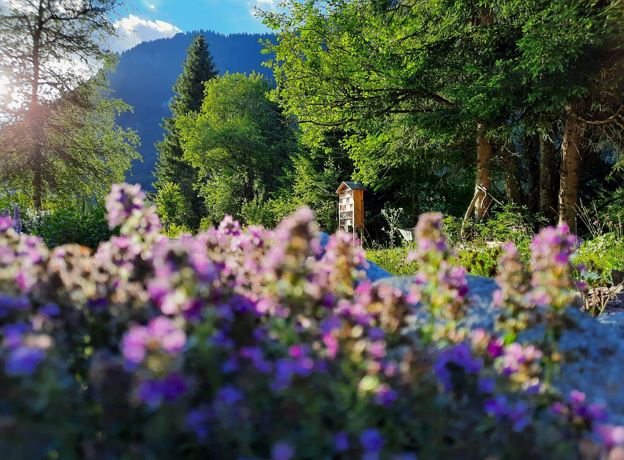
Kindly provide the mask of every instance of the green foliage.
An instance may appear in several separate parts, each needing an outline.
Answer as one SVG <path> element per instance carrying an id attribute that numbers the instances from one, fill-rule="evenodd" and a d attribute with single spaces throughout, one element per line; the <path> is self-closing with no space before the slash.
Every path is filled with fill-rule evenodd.
<path id="1" fill-rule="evenodd" d="M 66 197 L 100 195 L 110 188 L 112 182 L 122 180 L 131 160 L 139 158 L 134 148 L 138 140 L 132 131 L 121 129 L 116 123 L 116 116 L 129 108 L 120 101 L 107 99 L 106 75 L 113 60 L 112 53 L 102 44 L 116 31 L 112 19 L 121 2 L 117 0 L 97 0 L 81 3 L 51 0 L 44 2 L 12 2 L 5 5 L 0 13 L 0 67 L 10 89 L 9 96 L 0 100 L 0 119 L 4 125 L 0 133 L 0 180 L 32 194 L 34 205 L 40 211 L 45 195 Z"/>
<path id="2" fill-rule="evenodd" d="M 488 243 L 499 243 L 511 241 L 517 246 L 524 260 L 528 261 L 530 249 L 530 242 L 536 230 L 547 225 L 547 221 L 539 216 L 529 213 L 526 209 L 517 207 L 513 205 L 506 205 L 493 211 L 488 219 L 480 224 L 468 220 L 465 225 L 460 218 L 447 217 L 444 222 L 446 234 L 454 245 L 479 248 L 476 252 L 482 250 L 488 252 Z M 463 238 L 461 233 L 463 225 Z M 475 252 L 471 248 L 470 252 Z"/>
<path id="3" fill-rule="evenodd" d="M 198 187 L 205 202 L 208 216 L 214 223 L 219 221 L 227 214 L 241 218 L 243 206 L 248 203 L 269 197 L 279 189 L 288 158 L 295 148 L 295 131 L 282 115 L 277 105 L 267 99 L 266 94 L 270 84 L 260 75 L 227 74 L 207 82 L 204 102 L 200 114 L 182 117 L 178 120 L 176 126 L 180 133 L 184 154 L 184 159 L 199 171 Z"/>
<path id="4" fill-rule="evenodd" d="M 185 198 L 181 191 L 180 185 L 176 183 L 168 182 L 162 185 L 158 190 L 155 199 L 157 211 L 165 230 L 169 231 L 174 227 L 184 226 L 188 219 L 189 207 Z"/>
<path id="5" fill-rule="evenodd" d="M 337 196 L 335 192 L 342 180 L 349 178 L 347 167 L 336 159 L 331 152 L 327 153 L 320 150 L 313 150 L 303 153 L 293 158 L 294 165 L 292 191 L 294 202 L 299 206 L 307 206 L 315 211 L 317 220 L 324 231 L 330 233 L 336 230 L 337 222 Z"/>
<path id="6" fill-rule="evenodd" d="M 176 119 L 199 111 L 204 97 L 204 86 L 207 81 L 217 76 L 217 72 L 205 39 L 203 35 L 198 35 L 189 47 L 182 72 L 173 88 L 175 93 L 170 106 L 172 117 L 164 120 L 163 125 L 165 132 L 164 139 L 157 145 L 158 153 L 158 161 L 155 172 L 156 180 L 155 185 L 158 190 L 167 187 L 169 183 L 175 183 L 179 185 L 181 193 L 189 207 L 184 214 L 182 221 L 177 221 L 178 225 L 185 225 L 191 228 L 197 228 L 201 218 L 205 213 L 205 208 L 202 200 L 194 187 L 197 180 L 197 170 L 184 160 L 179 133 L 176 127 Z"/>
<path id="7" fill-rule="evenodd" d="M 241 212 L 241 217 L 247 224 L 254 225 L 261 225 L 271 229 L 276 225 L 277 221 L 275 214 L 272 208 L 272 203 L 261 197 L 255 197 L 252 201 L 246 202 L 242 205 Z"/>
<path id="8" fill-rule="evenodd" d="M 530 244 L 536 227 L 542 221 L 538 218 L 531 217 L 526 211 L 508 206 L 492 214 L 490 219 L 481 224 L 476 224 L 471 221 L 465 226 L 463 239 L 461 236 L 462 220 L 448 215 L 444 220 L 443 230 L 446 237 L 455 250 L 453 262 L 465 268 L 469 274 L 490 277 L 497 275 L 498 261 L 502 253 L 501 243 L 510 241 L 515 243 L 524 262 L 528 262 L 530 258 Z M 413 246 L 408 245 L 401 247 L 367 251 L 367 257 L 389 272 L 396 275 L 413 275 L 416 271 L 417 266 L 413 263 L 407 263 L 405 259 Z"/>
<path id="9" fill-rule="evenodd" d="M 288 114 L 298 117 L 302 122 L 303 140 L 312 147 L 328 132 L 340 132 L 340 145 L 354 164 L 353 178 L 361 181 L 393 207 L 402 207 L 413 220 L 419 212 L 433 209 L 458 216 L 469 202 L 473 185 L 476 127 L 480 123 L 495 152 L 486 174 L 494 192 L 503 180 L 517 179 L 517 187 L 507 189 L 511 198 L 535 207 L 537 147 L 527 140 L 541 134 L 560 136 L 558 129 L 571 113 L 591 120 L 611 120 L 587 124 L 588 148 L 622 150 L 621 97 L 624 78 L 621 39 L 624 11 L 620 1 L 590 2 L 578 0 L 439 1 L 381 2 L 373 0 L 325 1 L 286 0 L 284 11 L 265 13 L 265 23 L 279 32 L 279 41 L 266 47 L 275 57 L 270 62 L 278 82 L 274 95 Z M 507 164 L 506 151 L 518 167 Z"/>
<path id="10" fill-rule="evenodd" d="M 26 231 L 35 235 L 41 236 L 48 247 L 54 247 L 66 244 L 78 244 L 94 249 L 98 247 L 99 243 L 110 238 L 112 234 L 106 219 L 106 211 L 103 205 L 99 204 L 83 206 L 74 203 L 48 211 L 43 211 L 30 221 L 25 222 Z"/>
<path id="11" fill-rule="evenodd" d="M 489 277 L 493 277 L 497 274 L 498 268 L 498 262 L 503 250 L 498 246 L 491 247 L 475 245 L 462 247 L 457 250 L 457 264 L 465 268 L 469 274 Z"/>
<path id="12" fill-rule="evenodd" d="M 181 225 L 172 224 L 165 230 L 163 234 L 170 238 L 177 238 L 184 234 L 189 235 L 193 233 L 187 226 Z"/>
<path id="13" fill-rule="evenodd" d="M 412 218 L 424 210 L 436 209 L 457 213 L 469 198 L 472 186 L 467 179 L 472 162 L 461 161 L 474 125 L 463 121 L 450 92 L 443 86 L 455 81 L 453 72 L 466 58 L 451 55 L 451 45 L 440 45 L 440 53 L 445 59 L 421 55 L 436 40 L 442 42 L 449 37 L 437 37 L 437 22 L 443 16 L 428 2 L 411 9 L 379 8 L 378 3 L 367 1 L 337 2 L 305 2 L 289 1 L 287 14 L 266 14 L 266 22 L 280 32 L 279 43 L 267 47 L 276 57 L 271 62 L 278 85 L 274 94 L 286 111 L 302 120 L 305 145 L 315 146 L 329 133 L 337 133 L 342 156 L 346 150 L 355 170 L 352 179 L 360 180 L 392 206 L 404 208 Z M 450 23 L 440 25 L 441 30 L 454 31 L 459 29 Z M 468 38 L 475 35 L 462 28 Z M 427 15 L 436 16 L 436 21 L 430 21 Z"/>
<path id="14" fill-rule="evenodd" d="M 414 247 L 409 246 L 398 247 L 379 249 L 374 249 L 366 250 L 366 259 L 373 262 L 391 274 L 397 276 L 414 276 L 418 269 L 418 265 L 414 262 L 408 262 L 406 261 L 409 251 L 414 249 Z"/>
<path id="15" fill-rule="evenodd" d="M 205 83 L 218 75 L 217 71 L 204 36 L 200 34 L 195 39 L 190 46 L 187 52 L 187 57 L 183 65 L 183 70 L 174 87 L 175 95 L 170 106 L 174 118 L 186 115 L 190 112 L 197 112 L 201 109 L 204 93 Z"/>
<path id="16" fill-rule="evenodd" d="M 612 274 L 612 270 L 624 271 L 624 239 L 613 233 L 605 233 L 583 242 L 580 247 L 575 258 L 575 262 L 585 266 L 587 273 L 584 279 L 594 286 L 608 286 L 613 283 Z"/>
<path id="17" fill-rule="evenodd" d="M 456 255 L 453 259 L 454 264 L 464 267 L 469 274 L 482 276 L 493 277 L 496 275 L 498 267 L 498 260 L 502 252 L 500 247 L 492 247 L 472 245 L 459 248 L 456 249 Z M 366 255 L 367 259 L 376 264 L 393 275 L 398 276 L 414 276 L 418 269 L 418 264 L 415 262 L 407 262 L 406 257 L 414 248 L 412 245 L 390 248 L 366 250 Z"/>
<path id="18" fill-rule="evenodd" d="M 98 76 L 55 101 L 46 108 L 45 118 L 42 122 L 41 182 L 47 201 L 64 202 L 71 199 L 96 197 L 102 199 L 114 182 L 122 182 L 133 161 L 141 158 L 135 149 L 140 140 L 132 130 L 121 128 L 115 120 L 122 114 L 132 109 L 121 100 L 109 98 L 107 84 L 102 71 Z M 0 180 L 9 186 L 31 195 L 34 193 L 34 170 L 28 163 L 29 133 L 21 123 L 5 126 L 0 133 L 0 144 L 4 152 L 0 162 Z"/>

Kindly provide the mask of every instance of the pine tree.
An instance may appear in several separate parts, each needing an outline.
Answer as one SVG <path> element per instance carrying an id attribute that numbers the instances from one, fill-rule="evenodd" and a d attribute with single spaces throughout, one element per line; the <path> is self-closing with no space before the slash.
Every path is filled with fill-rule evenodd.
<path id="1" fill-rule="evenodd" d="M 121 0 L 99 0 L 72 2 L 61 0 L 22 0 L 15 2 L 0 2 L 0 68 L 7 79 L 11 95 L 0 107 L 0 120 L 10 125 L 2 134 L 0 149 L 3 153 L 0 163 L 0 180 L 28 182 L 22 186 L 31 188 L 34 207 L 41 210 L 46 194 L 58 192 L 61 175 L 74 176 L 74 187 L 86 188 L 105 171 L 109 171 L 107 144 L 114 138 L 122 142 L 115 142 L 115 150 L 125 162 L 135 156 L 123 138 L 132 134 L 119 131 L 111 117 L 105 123 L 95 115 L 98 107 L 103 110 L 103 101 L 97 94 L 105 91 L 104 79 L 96 75 L 102 66 L 110 63 L 112 56 L 101 44 L 101 40 L 115 33 L 111 16 L 122 4 Z M 106 138 L 106 142 L 100 142 L 92 149 L 86 148 L 79 155 L 78 148 L 83 140 L 76 140 L 90 127 L 93 134 L 99 128 L 98 136 Z M 118 161 L 113 161 L 113 170 L 118 166 Z M 16 175 L 11 174 L 12 169 L 17 171 Z"/>
<path id="2" fill-rule="evenodd" d="M 169 183 L 178 184 L 190 212 L 177 224 L 196 229 L 204 212 L 203 202 L 194 188 L 197 177 L 197 170 L 183 160 L 183 153 L 175 123 L 176 118 L 186 115 L 191 112 L 200 112 L 204 94 L 204 83 L 218 75 L 206 41 L 203 35 L 198 35 L 189 48 L 182 72 L 173 88 L 175 95 L 170 105 L 172 117 L 164 119 L 163 123 L 165 134 L 164 139 L 157 146 L 158 154 L 158 161 L 155 174 L 156 178 L 155 187 L 159 190 Z"/>

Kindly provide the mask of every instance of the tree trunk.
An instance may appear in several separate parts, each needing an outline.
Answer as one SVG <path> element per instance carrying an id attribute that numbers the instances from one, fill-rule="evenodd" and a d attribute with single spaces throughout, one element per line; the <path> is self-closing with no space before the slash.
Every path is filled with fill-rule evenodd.
<path id="1" fill-rule="evenodd" d="M 34 148 L 35 152 L 33 152 L 33 161 L 35 162 L 33 166 L 33 203 L 35 210 L 39 211 L 42 209 L 43 195 L 43 183 L 40 156 L 41 158 L 41 153 L 39 148 L 36 145 Z"/>
<path id="2" fill-rule="evenodd" d="M 476 198 L 475 207 L 475 219 L 478 223 L 485 218 L 491 204 L 491 198 L 488 193 L 491 187 L 491 174 L 490 165 L 493 152 L 492 144 L 486 136 L 486 131 L 485 126 L 481 123 L 477 123 L 477 160 L 476 181 L 475 194 Z"/>
<path id="3" fill-rule="evenodd" d="M 567 116 L 564 127 L 563 140 L 561 150 L 561 156 L 559 202 L 559 224 L 567 224 L 571 232 L 576 233 L 576 218 L 579 182 L 579 174 L 582 163 L 581 149 L 585 125 L 579 119 L 575 117 L 573 110 L 568 110 Z"/>
<path id="4" fill-rule="evenodd" d="M 523 196 L 521 186 L 519 180 L 519 167 L 516 155 L 507 147 L 503 147 L 501 150 L 501 158 L 503 162 L 503 167 L 505 174 L 505 185 L 507 198 L 510 203 L 519 205 L 523 204 Z"/>
<path id="5" fill-rule="evenodd" d="M 33 44 L 32 57 L 33 73 L 31 82 L 31 87 L 30 102 L 28 106 L 27 116 L 30 120 L 30 127 L 32 138 L 31 164 L 33 175 L 33 202 L 34 206 L 37 211 L 41 210 L 43 197 L 43 108 L 39 102 L 38 94 L 40 87 L 40 83 L 41 65 L 40 60 L 42 32 L 44 25 L 44 17 L 45 7 L 44 2 L 40 0 L 39 3 L 37 20 L 35 29 L 33 33 Z"/>
<path id="6" fill-rule="evenodd" d="M 556 179 L 557 153 L 552 139 L 547 136 L 540 135 L 540 153 L 539 176 L 539 212 L 551 220 L 557 215 L 557 183 Z"/>
<path id="7" fill-rule="evenodd" d="M 538 137 L 535 135 L 530 135 L 525 138 L 524 147 L 524 152 L 526 159 L 528 172 L 527 185 L 528 191 L 525 204 L 527 205 L 529 211 L 533 213 L 537 212 L 539 208 L 539 180 Z"/>
<path id="8" fill-rule="evenodd" d="M 43 125 L 44 121 L 43 108 L 35 102 L 30 105 L 28 113 L 30 120 L 31 141 L 30 164 L 33 180 L 32 184 L 33 190 L 33 205 L 37 211 L 42 209 L 44 186 L 43 182 L 44 152 L 44 130 Z"/>

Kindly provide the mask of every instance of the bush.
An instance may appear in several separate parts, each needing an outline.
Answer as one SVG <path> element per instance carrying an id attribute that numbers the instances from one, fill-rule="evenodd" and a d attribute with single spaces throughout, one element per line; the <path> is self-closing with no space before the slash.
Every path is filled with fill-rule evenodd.
<path id="1" fill-rule="evenodd" d="M 401 247 L 366 250 L 366 257 L 369 261 L 373 262 L 391 274 L 398 276 L 411 276 L 415 274 L 418 268 L 416 263 L 407 261 L 407 257 L 410 250 L 410 246 L 405 246 Z"/>
<path id="2" fill-rule="evenodd" d="M 471 274 L 489 277 L 495 277 L 498 266 L 498 260 L 502 252 L 501 247 L 473 246 L 472 245 L 460 248 L 456 251 L 456 255 L 452 259 L 453 263 L 463 267 Z M 395 276 L 412 276 L 417 272 L 418 266 L 415 262 L 407 260 L 409 254 L 415 247 L 413 244 L 399 247 L 366 250 L 366 258 L 380 267 Z"/>
<path id="3" fill-rule="evenodd" d="M 157 212 L 165 229 L 170 230 L 173 226 L 176 229 L 187 228 L 186 224 L 191 220 L 190 215 L 191 211 L 189 205 L 186 201 L 179 184 L 170 182 L 166 182 L 159 189 L 155 197 L 155 201 Z"/>
<path id="4" fill-rule="evenodd" d="M 254 225 L 262 225 L 270 228 L 274 227 L 277 221 L 269 200 L 258 198 L 254 198 L 253 200 L 243 204 L 241 211 L 242 220 L 247 224 Z"/>
<path id="5" fill-rule="evenodd" d="M 84 209 L 74 205 L 42 212 L 29 217 L 24 221 L 25 231 L 41 237 L 48 247 L 55 247 L 66 244 L 78 244 L 94 249 L 103 241 L 107 240 L 113 234 L 106 223 L 106 212 L 103 205 L 89 205 Z"/>
<path id="6" fill-rule="evenodd" d="M 584 266 L 588 275 L 584 278 L 594 286 L 608 286 L 613 284 L 612 273 L 613 270 L 624 271 L 624 239 L 620 238 L 615 233 L 605 233 L 583 242 L 578 251 L 576 257 L 576 261 Z"/>
<path id="7" fill-rule="evenodd" d="M 476 245 L 459 248 L 456 256 L 457 260 L 455 263 L 465 268 L 469 274 L 489 277 L 494 277 L 498 269 L 498 261 L 502 253 L 502 248 L 499 246 Z"/>
<path id="8" fill-rule="evenodd" d="M 505 206 L 492 212 L 488 219 L 482 223 L 468 222 L 464 228 L 464 237 L 461 237 L 462 220 L 451 217 L 445 218 L 444 223 L 445 232 L 453 245 L 466 247 L 475 246 L 473 251 L 484 250 L 491 253 L 496 251 L 487 251 L 487 243 L 494 243 L 513 242 L 518 248 L 524 260 L 528 262 L 530 250 L 530 243 L 535 229 L 546 226 L 547 222 L 539 217 L 529 214 L 526 209 L 513 206 Z"/>
<path id="9" fill-rule="evenodd" d="M 418 245 L 411 256 L 420 269 L 409 293 L 370 284 L 359 269 L 364 256 L 353 248 L 350 235 L 334 234 L 322 254 L 312 211 L 303 208 L 280 223 L 275 233 L 256 226 L 243 231 L 231 218 L 199 235 L 170 240 L 161 236 L 159 219 L 137 186 L 115 186 L 107 203 L 108 225 L 121 233 L 100 245 L 95 254 L 73 245 L 48 250 L 39 238 L 14 233 L 9 218 L 0 218 L 0 322 L 3 339 L 0 349 L 0 387 L 2 391 L 0 443 L 1 458 L 261 458 L 282 459 L 305 458 L 577 458 L 579 451 L 608 454 L 592 435 L 598 428 L 609 435 L 611 427 L 600 426 L 604 410 L 585 401 L 582 394 L 561 395 L 546 379 L 558 369 L 557 335 L 564 323 L 563 314 L 576 293 L 571 274 L 576 268 L 569 260 L 575 240 L 562 229 L 547 229 L 535 238 L 534 272 L 530 280 L 514 246 L 505 247 L 498 304 L 503 314 L 496 333 L 465 329 L 460 325 L 469 303 L 465 271 L 449 263 L 450 251 L 440 228 L 440 215 L 424 215 L 418 223 Z M 548 325 L 531 343 L 511 341 L 520 326 Z"/>

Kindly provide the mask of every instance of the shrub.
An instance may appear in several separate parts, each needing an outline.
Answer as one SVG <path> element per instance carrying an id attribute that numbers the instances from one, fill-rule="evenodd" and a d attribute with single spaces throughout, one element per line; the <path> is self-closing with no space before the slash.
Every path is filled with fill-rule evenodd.
<path id="1" fill-rule="evenodd" d="M 458 264 L 466 269 L 469 274 L 489 277 L 495 277 L 498 267 L 498 260 L 502 254 L 502 250 L 500 246 L 473 245 L 459 248 L 456 255 Z"/>
<path id="2" fill-rule="evenodd" d="M 113 234 L 106 223 L 106 212 L 103 205 L 97 204 L 88 206 L 84 208 L 71 204 L 67 206 L 28 216 L 24 223 L 25 231 L 41 237 L 48 247 L 55 247 L 66 244 L 78 244 L 94 249 L 103 241 L 107 240 Z"/>
<path id="3" fill-rule="evenodd" d="M 418 224 L 418 242 L 410 257 L 419 268 L 409 293 L 368 282 L 358 267 L 366 262 L 347 234 L 332 235 L 323 254 L 313 213 L 304 207 L 280 223 L 274 233 L 258 226 L 244 230 L 230 218 L 198 235 L 171 240 L 161 236 L 159 219 L 137 186 L 115 186 L 107 202 L 108 225 L 121 233 L 100 245 L 94 254 L 72 244 L 49 250 L 38 237 L 15 234 L 9 218 L 0 218 L 0 321 L 3 340 L 0 350 L 0 385 L 2 389 L 0 449 L 3 458 L 391 458 L 575 458 L 589 451 L 607 454 L 618 428 L 601 425 L 605 410 L 584 400 L 583 394 L 560 395 L 549 383 L 559 355 L 556 348 L 563 310 L 574 292 L 572 253 L 574 241 L 565 228 L 544 230 L 535 240 L 532 276 L 515 277 L 525 269 L 511 247 L 506 250 L 497 305 L 510 319 L 524 317 L 527 326 L 543 321 L 544 333 L 529 344 L 510 340 L 510 321 L 502 321 L 496 334 L 461 327 L 469 297 L 464 270 L 453 266 L 439 215 L 424 215 Z M 594 435 L 603 435 L 609 444 L 599 445 Z"/>
<path id="4" fill-rule="evenodd" d="M 584 266 L 589 276 L 583 277 L 594 286 L 607 286 L 613 284 L 612 273 L 613 270 L 624 271 L 624 239 L 620 238 L 614 233 L 604 233 L 606 234 L 597 235 L 581 244 L 576 257 L 576 261 Z"/>
<path id="5" fill-rule="evenodd" d="M 262 225 L 271 228 L 275 226 L 276 220 L 271 201 L 260 198 L 255 198 L 251 201 L 244 203 L 241 209 L 241 217 L 246 224 L 255 225 Z"/>
<path id="6" fill-rule="evenodd" d="M 165 229 L 169 231 L 173 227 L 174 229 L 185 228 L 190 219 L 191 210 L 183 195 L 179 184 L 170 182 L 166 182 L 159 188 L 155 198 L 156 209 Z"/>
<path id="7" fill-rule="evenodd" d="M 490 277 L 495 276 L 498 266 L 498 259 L 502 252 L 499 246 L 492 247 L 468 245 L 457 249 L 456 253 L 452 258 L 454 263 L 465 268 L 469 274 Z M 411 245 L 404 245 L 406 246 L 366 250 L 366 258 L 380 267 L 395 276 L 412 276 L 417 272 L 418 266 L 417 262 L 407 260 L 408 253 L 415 246 Z"/>
<path id="8" fill-rule="evenodd" d="M 527 212 L 524 208 L 509 205 L 492 212 L 489 218 L 481 224 L 470 221 L 465 224 L 463 238 L 461 234 L 462 224 L 461 219 L 450 217 L 445 218 L 444 223 L 445 232 L 453 245 L 466 247 L 474 246 L 475 250 L 485 250 L 491 254 L 497 251 L 487 251 L 487 243 L 494 243 L 513 242 L 519 250 L 523 260 L 528 261 L 530 253 L 530 244 L 535 229 L 546 225 L 546 221 Z"/>
<path id="9" fill-rule="evenodd" d="M 366 258 L 391 274 L 399 276 L 411 276 L 415 274 L 418 268 L 416 262 L 407 262 L 407 255 L 411 247 L 407 246 L 399 247 L 366 250 Z"/>

